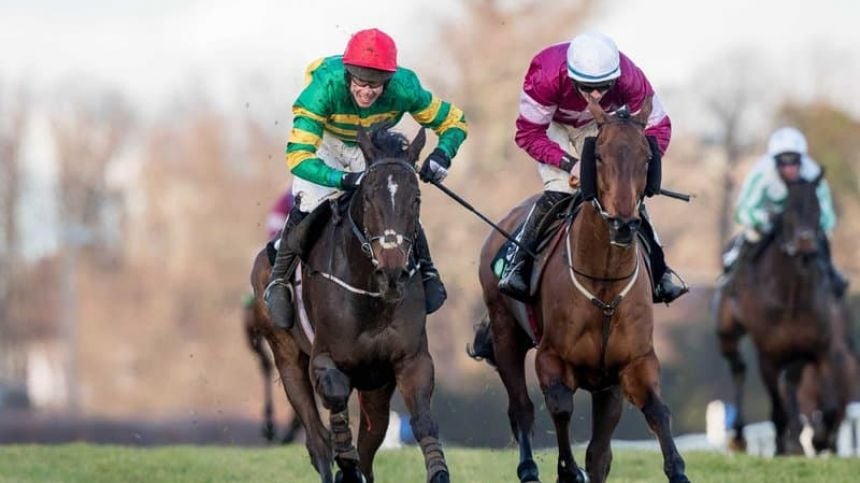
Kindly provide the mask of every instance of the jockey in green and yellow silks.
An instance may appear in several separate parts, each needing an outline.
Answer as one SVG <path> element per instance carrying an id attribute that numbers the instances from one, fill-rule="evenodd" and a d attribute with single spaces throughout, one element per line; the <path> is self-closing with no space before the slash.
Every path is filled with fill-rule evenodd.
<path id="1" fill-rule="evenodd" d="M 322 58 L 310 64 L 306 72 L 306 85 L 292 107 L 294 119 L 286 150 L 287 165 L 295 177 L 293 188 L 296 204 L 282 230 L 281 247 L 286 247 L 285 239 L 290 229 L 321 203 L 357 187 L 363 175 L 365 160 L 356 142 L 357 130 L 381 122 L 397 123 L 407 112 L 423 127 L 432 129 L 439 137 L 437 146 L 420 167 L 420 176 L 423 181 L 442 181 L 467 133 L 467 125 L 462 111 L 454 105 L 435 96 L 424 88 L 414 72 L 398 65 L 395 42 L 385 33 L 375 28 L 358 32 L 348 42 L 344 54 Z M 295 253 L 280 249 L 265 296 L 274 320 L 284 327 L 289 327 L 292 321 L 290 277 L 295 264 Z M 442 305 L 446 297 L 438 272 L 433 266 L 423 229 L 419 231 L 415 245 L 415 252 L 420 264 L 425 287 L 427 312 L 432 313 Z"/>

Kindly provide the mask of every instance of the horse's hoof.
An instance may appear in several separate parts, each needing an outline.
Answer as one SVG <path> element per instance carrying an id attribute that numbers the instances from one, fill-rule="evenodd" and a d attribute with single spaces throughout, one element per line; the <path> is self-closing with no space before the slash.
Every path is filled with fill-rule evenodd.
<path id="1" fill-rule="evenodd" d="M 261 429 L 262 436 L 268 441 L 271 442 L 274 440 L 275 433 L 275 429 L 273 423 L 265 423 Z"/>
<path id="2" fill-rule="evenodd" d="M 366 479 L 357 467 L 351 470 L 348 470 L 345 472 L 338 470 L 335 476 L 335 483 L 366 483 Z"/>
<path id="3" fill-rule="evenodd" d="M 539 483 L 539 472 L 537 466 L 533 460 L 525 460 L 520 463 L 517 468 L 517 475 L 521 483 Z"/>
<path id="4" fill-rule="evenodd" d="M 575 473 L 562 475 L 560 474 L 557 479 L 557 483 L 589 483 L 590 481 L 588 475 L 584 469 L 577 467 Z"/>
<path id="5" fill-rule="evenodd" d="M 670 479 L 670 483 L 690 483 L 690 480 L 684 475 L 680 475 L 674 477 Z"/>
<path id="6" fill-rule="evenodd" d="M 448 472 L 443 470 L 436 473 L 431 478 L 428 483 L 450 483 L 450 477 Z"/>
<path id="7" fill-rule="evenodd" d="M 747 444 L 745 438 L 735 438 L 729 440 L 728 445 L 728 449 L 732 452 L 738 452 L 742 453 L 746 452 L 747 448 Z"/>

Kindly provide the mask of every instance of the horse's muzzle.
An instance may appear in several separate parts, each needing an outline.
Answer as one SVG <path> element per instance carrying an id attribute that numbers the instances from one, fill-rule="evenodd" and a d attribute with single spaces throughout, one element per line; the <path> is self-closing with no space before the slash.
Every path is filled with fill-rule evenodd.
<path id="1" fill-rule="evenodd" d="M 637 218 L 631 218 L 626 220 L 616 217 L 611 217 L 607 219 L 610 232 L 610 240 L 613 245 L 625 247 L 629 246 L 632 242 L 641 225 L 641 220 Z"/>
<path id="2" fill-rule="evenodd" d="M 400 267 L 391 267 L 389 268 L 377 268 L 373 273 L 382 296 L 383 301 L 387 303 L 398 303 L 403 299 L 405 292 L 405 285 L 411 273 L 406 268 Z"/>

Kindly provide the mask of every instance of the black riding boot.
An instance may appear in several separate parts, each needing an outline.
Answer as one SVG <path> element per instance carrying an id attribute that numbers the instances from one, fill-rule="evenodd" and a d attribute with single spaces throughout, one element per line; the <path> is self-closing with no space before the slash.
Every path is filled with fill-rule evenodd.
<path id="1" fill-rule="evenodd" d="M 504 294 L 518 300 L 525 302 L 529 301 L 530 278 L 534 259 L 524 250 L 515 244 L 513 254 L 500 278 L 498 285 L 499 290 Z M 541 197 L 537 199 L 526 218 L 522 229 L 516 238 L 518 243 L 533 252 L 537 249 L 537 244 L 540 228 L 547 213 L 559 202 L 570 197 L 568 193 L 553 191 L 544 191 Z"/>
<path id="2" fill-rule="evenodd" d="M 820 241 L 825 257 L 825 263 L 831 279 L 831 282 L 834 295 L 838 298 L 842 298 L 845 294 L 850 283 L 846 277 L 840 273 L 833 263 L 831 255 L 829 240 L 826 235 L 822 235 Z"/>
<path id="3" fill-rule="evenodd" d="M 663 249 L 658 240 L 649 216 L 643 203 L 640 209 L 640 214 L 642 221 L 640 232 L 643 236 L 648 246 L 648 251 L 651 268 L 654 303 L 670 303 L 689 291 L 687 284 L 671 269 L 666 264 Z M 673 276 L 679 278 L 681 285 L 674 283 Z"/>
<path id="4" fill-rule="evenodd" d="M 447 294 L 439 274 L 432 261 L 427 240 L 422 226 L 419 224 L 418 233 L 415 242 L 414 248 L 416 259 L 420 264 L 420 268 L 425 294 L 425 309 L 427 314 L 431 314 L 440 308 L 447 298 Z"/>
<path id="5" fill-rule="evenodd" d="M 299 254 L 289 248 L 288 239 L 295 227 L 308 215 L 298 209 L 299 203 L 295 203 L 281 231 L 277 253 L 270 277 L 270 281 L 266 288 L 264 296 L 270 315 L 275 326 L 285 329 L 291 329 L 294 323 L 293 290 L 290 280 L 297 265 Z"/>

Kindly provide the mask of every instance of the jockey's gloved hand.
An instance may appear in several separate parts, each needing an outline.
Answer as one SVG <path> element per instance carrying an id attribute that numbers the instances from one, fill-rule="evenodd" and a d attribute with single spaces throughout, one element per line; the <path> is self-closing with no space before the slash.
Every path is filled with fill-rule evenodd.
<path id="1" fill-rule="evenodd" d="M 562 157 L 561 162 L 560 160 L 559 168 L 566 172 L 570 173 L 573 168 L 579 160 L 571 155 L 566 153 Z"/>
<path id="2" fill-rule="evenodd" d="M 346 191 L 351 191 L 357 189 L 365 173 L 363 171 L 359 172 L 345 172 L 341 179 L 341 188 Z"/>
<path id="3" fill-rule="evenodd" d="M 425 182 L 442 182 L 448 173 L 448 169 L 451 163 L 450 159 L 447 154 L 436 147 L 424 162 L 419 172 L 420 179 Z"/>

